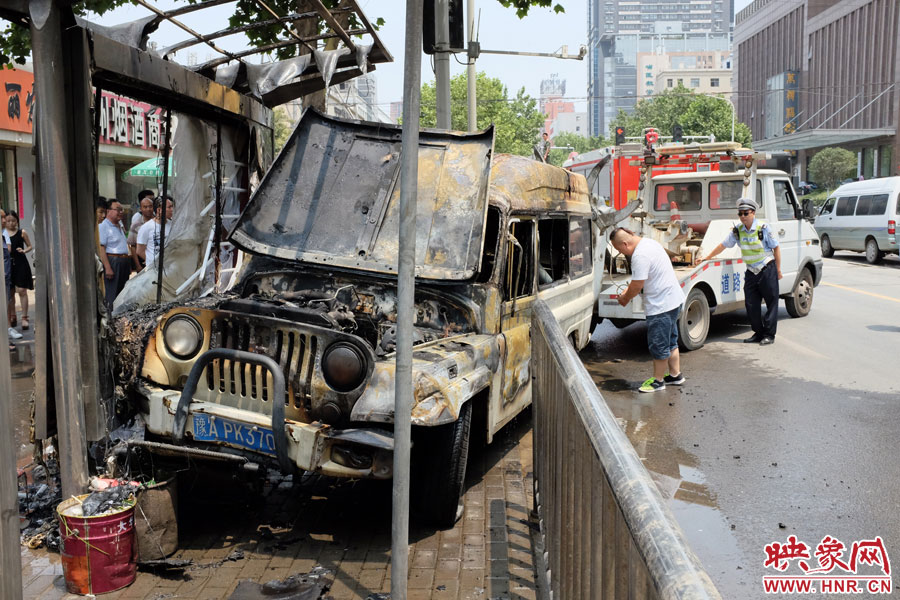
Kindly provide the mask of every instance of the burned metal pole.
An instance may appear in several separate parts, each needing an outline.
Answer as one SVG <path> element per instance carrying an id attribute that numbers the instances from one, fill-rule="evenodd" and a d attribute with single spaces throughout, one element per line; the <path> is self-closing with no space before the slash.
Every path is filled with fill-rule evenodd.
<path id="1" fill-rule="evenodd" d="M 0 426 L 5 430 L 0 430 L 0 509 L 0 598 L 14 600 L 22 598 L 22 569 L 19 537 L 20 533 L 17 488 L 15 442 L 15 434 L 10 407 L 12 397 L 10 359 L 8 347 L 5 343 L 0 345 L 0 400 Z M 7 306 L 4 265 L 0 262 L 0 281 L 4 281 L 3 292 L 0 296 L 0 314 L 6 314 Z M 5 241 L 0 241 L 5 246 Z"/>
<path id="2" fill-rule="evenodd" d="M 401 181 L 398 270 L 398 301 L 395 390 L 392 518 L 391 595 L 392 600 L 407 600 L 409 538 L 411 417 L 413 394 L 412 371 L 412 356 L 414 316 L 416 221 L 419 134 L 422 26 L 422 3 L 418 0 L 406 0 L 406 28 L 404 74 L 403 125 L 401 143 Z"/>
<path id="3" fill-rule="evenodd" d="M 65 37 L 60 3 L 50 0 L 36 0 L 29 3 L 36 94 L 39 99 L 37 121 L 45 125 L 38 127 L 36 139 L 41 176 L 40 191 L 45 247 L 37 249 L 46 266 L 49 301 L 49 314 L 59 441 L 60 466 L 63 497 L 81 494 L 88 484 L 88 473 L 85 427 L 84 388 L 81 340 L 85 332 L 80 330 L 78 318 L 78 293 L 76 277 L 76 247 L 72 193 L 75 179 L 70 171 L 70 159 L 72 129 L 65 101 L 65 63 L 62 41 Z"/>
<path id="4" fill-rule="evenodd" d="M 216 129 L 216 157 L 215 176 L 216 178 L 214 196 L 215 202 L 214 225 L 215 229 L 214 236 L 214 272 L 213 285 L 215 286 L 214 291 L 218 291 L 219 279 L 221 264 L 220 258 L 222 215 L 222 207 L 221 203 L 222 189 L 222 129 L 221 122 L 217 122 Z"/>
<path id="5" fill-rule="evenodd" d="M 162 161 L 163 184 L 161 195 L 162 199 L 160 203 L 161 207 L 159 243 L 158 253 L 156 257 L 157 275 L 157 296 L 156 300 L 157 304 L 162 303 L 162 294 L 164 267 L 165 229 L 166 223 L 168 184 L 169 161 L 171 138 L 170 134 L 171 120 L 171 110 L 166 107 L 166 113 L 164 139 L 164 147 Z"/>

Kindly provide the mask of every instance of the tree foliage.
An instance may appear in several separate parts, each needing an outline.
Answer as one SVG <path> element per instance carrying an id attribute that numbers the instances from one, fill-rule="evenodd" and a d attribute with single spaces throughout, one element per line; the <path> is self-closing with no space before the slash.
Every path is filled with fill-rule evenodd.
<path id="1" fill-rule="evenodd" d="M 628 137 L 639 137 L 643 129 L 654 126 L 663 136 L 671 135 L 673 127 L 676 123 L 682 126 L 684 135 L 714 135 L 717 141 L 731 141 L 732 107 L 726 100 L 693 93 L 682 85 L 647 99 L 638 100 L 633 114 L 627 114 L 621 110 L 611 126 L 611 133 L 617 126 L 624 126 Z M 735 140 L 745 147 L 750 147 L 752 143 L 752 135 L 748 126 L 741 122 L 735 121 Z"/>
<path id="2" fill-rule="evenodd" d="M 283 107 L 276 107 L 274 111 L 274 152 L 277 154 L 283 148 L 294 129 L 294 124 L 288 115 L 287 110 Z"/>
<path id="3" fill-rule="evenodd" d="M 830 147 L 817 152 L 810 161 L 808 168 L 811 179 L 827 189 L 835 189 L 843 179 L 854 177 L 857 169 L 857 155 L 846 149 L 835 147 Z"/>
<path id="4" fill-rule="evenodd" d="M 496 127 L 495 138 L 495 151 L 528 156 L 532 155 L 532 146 L 537 142 L 545 117 L 538 109 L 536 100 L 526 94 L 523 86 L 513 98 L 509 96 L 505 85 L 498 79 L 489 77 L 483 72 L 479 72 L 476 79 L 477 109 L 477 127 L 482 130 L 493 123 Z M 467 78 L 465 73 L 461 73 L 451 78 L 451 129 L 463 131 L 467 130 Z M 436 127 L 436 93 L 435 82 L 427 82 L 422 87 L 420 122 L 422 127 Z"/>
<path id="5" fill-rule="evenodd" d="M 13 63 L 25 63 L 31 51 L 30 31 L 25 27 L 7 22 L 5 30 L 0 31 L 0 65 L 7 65 L 11 67 Z M 234 27 L 253 24 L 271 19 L 271 15 L 259 9 L 259 4 L 253 0 L 239 0 L 235 6 L 235 11 L 229 20 L 229 26 Z M 252 47 L 261 47 L 278 41 L 291 39 L 283 27 L 278 24 L 245 31 Z M 132 4 L 131 0 L 77 0 L 72 3 L 74 13 L 82 17 L 89 12 L 101 15 L 113 9 L 126 4 Z M 496 0 L 505 7 L 515 9 L 519 18 L 524 18 L 532 7 L 552 7 L 555 12 L 564 12 L 564 6 L 551 0 Z M 280 16 L 298 12 L 298 5 L 303 5 L 303 0 L 268 0 L 266 4 Z M 298 51 L 296 43 L 272 50 L 269 54 L 281 60 L 295 56 Z M 385 23 L 383 17 L 375 17 L 370 20 L 376 29 Z M 323 4 L 330 9 L 336 6 L 340 0 L 322 0 Z M 354 16 L 348 25 L 353 29 L 360 25 Z M 202 0 L 183 0 L 189 4 L 196 4 Z M 399 14 L 392 18 L 402 18 Z"/>
<path id="6" fill-rule="evenodd" d="M 581 154 L 611 145 L 611 141 L 602 137 L 587 137 L 571 132 L 563 132 L 553 137 L 552 141 L 553 147 L 550 152 L 548 159 L 549 164 L 560 166 L 567 160 L 570 153 L 574 151 Z"/>

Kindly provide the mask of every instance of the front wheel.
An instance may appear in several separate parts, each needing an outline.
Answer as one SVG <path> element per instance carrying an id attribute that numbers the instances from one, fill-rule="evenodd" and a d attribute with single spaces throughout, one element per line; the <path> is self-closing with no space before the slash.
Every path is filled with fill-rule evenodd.
<path id="1" fill-rule="evenodd" d="M 708 299 L 701 289 L 694 288 L 689 293 L 678 321 L 678 336 L 679 346 L 686 351 L 696 350 L 703 346 L 708 334 L 710 322 L 710 313 Z"/>
<path id="2" fill-rule="evenodd" d="M 785 298 L 785 305 L 788 313 L 792 318 L 804 317 L 810 312 L 813 300 L 814 284 L 813 278 L 808 269 L 804 269 L 791 294 Z"/>
<path id="3" fill-rule="evenodd" d="M 834 254 L 834 249 L 830 241 L 830 239 L 827 235 L 823 235 L 820 242 L 822 256 L 826 258 L 831 258 Z"/>
<path id="4" fill-rule="evenodd" d="M 875 239 L 871 238 L 867 240 L 865 250 L 866 259 L 869 264 L 876 264 L 880 263 L 883 257 L 883 252 L 881 252 Z"/>
<path id="5" fill-rule="evenodd" d="M 452 423 L 435 427 L 423 427 L 418 429 L 415 441 L 417 453 L 416 460 L 418 464 L 417 485 L 419 512 L 429 523 L 442 529 L 451 528 L 462 515 L 462 499 L 469 448 L 472 414 L 472 400 L 462 406 L 458 419 Z"/>

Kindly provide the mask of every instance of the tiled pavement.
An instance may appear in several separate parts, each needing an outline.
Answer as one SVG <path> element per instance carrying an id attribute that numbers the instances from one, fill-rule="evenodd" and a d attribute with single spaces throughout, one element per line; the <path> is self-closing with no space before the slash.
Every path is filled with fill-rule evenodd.
<path id="1" fill-rule="evenodd" d="M 179 520 L 180 546 L 174 557 L 193 559 L 194 564 L 183 573 L 167 577 L 140 571 L 134 584 L 122 590 L 101 596 L 104 600 L 227 599 L 239 582 L 246 579 L 262 583 L 309 571 L 318 564 L 336 573 L 330 595 L 336 600 L 359 598 L 390 590 L 390 484 L 364 481 L 351 482 L 314 478 L 270 486 L 263 505 L 232 500 L 228 503 L 202 504 L 195 498 L 201 495 L 221 496 L 226 488 L 189 490 L 180 484 L 178 495 L 193 497 L 188 510 L 183 503 Z M 410 599 L 536 599 L 533 552 L 533 532 L 528 520 L 532 505 L 532 454 L 530 416 L 529 410 L 497 436 L 492 445 L 470 457 L 464 516 L 452 530 L 440 531 L 413 526 L 410 535 L 410 565 L 408 585 Z M 23 550 L 24 598 L 44 600 L 76 599 L 65 591 L 58 553 Z M 237 549 L 244 550 L 243 559 L 229 561 L 224 559 Z"/>

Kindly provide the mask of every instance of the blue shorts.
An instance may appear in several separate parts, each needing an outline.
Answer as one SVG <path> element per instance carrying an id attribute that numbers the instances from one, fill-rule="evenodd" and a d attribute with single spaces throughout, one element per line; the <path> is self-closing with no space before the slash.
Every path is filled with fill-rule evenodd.
<path id="1" fill-rule="evenodd" d="M 653 359 L 660 360 L 667 359 L 678 345 L 678 334 L 677 323 L 681 310 L 681 306 L 666 312 L 647 316 L 647 336 L 650 353 Z"/>

